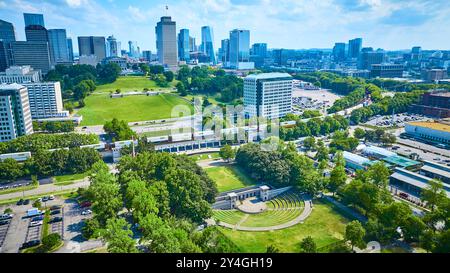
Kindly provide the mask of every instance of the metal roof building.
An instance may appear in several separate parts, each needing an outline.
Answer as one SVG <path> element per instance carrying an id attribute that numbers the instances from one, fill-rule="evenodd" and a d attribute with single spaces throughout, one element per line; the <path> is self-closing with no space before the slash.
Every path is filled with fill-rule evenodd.
<path id="1" fill-rule="evenodd" d="M 374 146 L 368 145 L 370 146 L 364 146 L 362 150 L 365 155 L 371 156 L 379 158 L 383 158 L 387 157 L 396 156 L 397 154 L 386 149 Z"/>
<path id="2" fill-rule="evenodd" d="M 450 167 L 445 165 L 440 164 L 430 161 L 424 161 L 424 166 L 421 167 L 420 172 L 422 174 L 428 177 L 438 179 L 442 181 L 442 182 L 450 185 Z"/>
<path id="3" fill-rule="evenodd" d="M 423 175 L 409 171 L 405 169 L 396 167 L 394 173 L 390 177 L 390 184 L 395 187 L 396 187 L 420 198 L 422 190 L 428 187 L 428 182 L 433 179 Z M 444 188 L 446 192 L 448 197 L 450 198 L 450 186 L 445 184 L 444 183 Z"/>

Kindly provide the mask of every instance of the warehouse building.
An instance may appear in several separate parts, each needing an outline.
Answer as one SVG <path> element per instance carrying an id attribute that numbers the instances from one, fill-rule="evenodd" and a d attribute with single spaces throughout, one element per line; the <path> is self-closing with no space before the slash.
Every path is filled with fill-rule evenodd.
<path id="1" fill-rule="evenodd" d="M 343 156 L 345 160 L 345 166 L 348 168 L 350 168 L 355 170 L 359 170 L 366 169 L 366 167 L 370 164 L 371 160 L 365 157 L 355 154 L 345 151 L 343 152 Z"/>
<path id="2" fill-rule="evenodd" d="M 413 122 L 406 124 L 405 133 L 417 139 L 426 141 L 438 144 L 445 144 L 450 145 L 450 125 L 444 123 L 436 122 Z"/>
<path id="3" fill-rule="evenodd" d="M 420 198 L 422 190 L 428 188 L 428 183 L 432 178 L 416 173 L 407 170 L 402 168 L 395 168 L 395 172 L 390 176 L 390 184 L 391 186 L 399 189 Z M 450 197 L 450 188 L 448 184 L 444 184 L 444 189 L 448 197 Z"/>
<path id="4" fill-rule="evenodd" d="M 420 174 L 424 175 L 428 177 L 441 180 L 442 182 L 450 185 L 450 167 L 445 165 L 440 164 L 430 161 L 424 161 L 424 164 L 420 170 Z"/>

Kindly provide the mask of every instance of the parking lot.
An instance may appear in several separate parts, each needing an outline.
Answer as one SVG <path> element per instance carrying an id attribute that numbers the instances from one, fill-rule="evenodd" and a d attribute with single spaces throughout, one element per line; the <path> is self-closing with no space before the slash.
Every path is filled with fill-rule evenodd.
<path id="1" fill-rule="evenodd" d="M 0 225 L 0 250 L 2 246 L 6 237 L 6 235 L 9 229 L 11 222 L 10 218 L 9 220 L 5 220 L 4 224 Z"/>
<path id="2" fill-rule="evenodd" d="M 364 124 L 375 126 L 384 127 L 391 127 L 395 126 L 400 127 L 404 127 L 408 122 L 419 121 L 424 121 L 429 120 L 431 119 L 421 115 L 416 114 L 403 113 L 399 114 L 389 115 L 383 116 L 379 115 L 375 116 Z"/>

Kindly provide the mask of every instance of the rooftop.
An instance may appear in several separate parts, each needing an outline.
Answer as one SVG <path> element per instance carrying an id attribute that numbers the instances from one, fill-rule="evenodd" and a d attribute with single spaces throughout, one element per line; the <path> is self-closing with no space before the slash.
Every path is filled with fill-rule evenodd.
<path id="1" fill-rule="evenodd" d="M 396 155 L 395 156 L 391 156 L 389 157 L 383 158 L 383 161 L 387 162 L 394 165 L 399 166 L 403 168 L 406 168 L 420 164 L 420 162 L 404 157 Z"/>
<path id="2" fill-rule="evenodd" d="M 0 90 L 15 90 L 23 88 L 25 88 L 24 86 L 16 83 L 12 83 L 14 84 L 0 84 Z"/>
<path id="3" fill-rule="evenodd" d="M 274 73 L 268 73 L 252 74 L 247 76 L 246 79 L 265 79 L 282 78 L 292 78 L 292 76 L 290 74 L 286 73 L 272 72 Z"/>
<path id="4" fill-rule="evenodd" d="M 391 177 L 408 184 L 412 185 L 421 189 L 426 189 L 428 186 L 428 182 L 432 179 L 422 175 L 400 168 L 395 168 L 395 172 L 391 175 Z M 447 196 L 450 197 L 450 195 L 449 188 L 444 185 L 444 187 L 446 191 Z"/>
<path id="5" fill-rule="evenodd" d="M 415 126 L 423 127 L 427 128 L 441 131 L 450 132 L 450 125 L 448 125 L 443 123 L 435 122 L 411 122 L 408 124 Z"/>

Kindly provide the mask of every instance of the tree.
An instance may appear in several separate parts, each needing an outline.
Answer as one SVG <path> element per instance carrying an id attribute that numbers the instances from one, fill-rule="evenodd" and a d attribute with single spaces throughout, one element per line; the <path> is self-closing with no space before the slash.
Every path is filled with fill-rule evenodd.
<path id="1" fill-rule="evenodd" d="M 187 94 L 186 88 L 183 82 L 179 81 L 181 82 L 178 82 L 176 86 L 177 90 L 177 91 L 180 95 L 181 96 L 186 96 Z"/>
<path id="2" fill-rule="evenodd" d="M 315 138 L 313 137 L 308 137 L 303 141 L 303 145 L 307 151 L 311 150 L 315 150 L 316 146 Z"/>
<path id="3" fill-rule="evenodd" d="M 436 238 L 435 234 L 432 230 L 426 229 L 420 237 L 420 246 L 428 252 L 432 252 L 433 248 L 434 249 L 436 242 Z"/>
<path id="4" fill-rule="evenodd" d="M 102 237 L 107 243 L 107 249 L 109 253 L 134 253 L 138 252 L 135 245 L 135 241 L 132 237 L 133 233 L 130 229 L 131 225 L 127 223 L 125 219 L 121 218 L 112 218 L 107 220 L 106 228 L 102 233 Z"/>
<path id="5" fill-rule="evenodd" d="M 57 233 L 53 233 L 46 236 L 42 239 L 42 247 L 45 251 L 45 252 L 49 251 L 61 243 L 61 236 Z"/>
<path id="6" fill-rule="evenodd" d="M 163 73 L 163 74 L 168 82 L 172 82 L 174 78 L 174 73 L 171 71 L 167 71 Z"/>
<path id="7" fill-rule="evenodd" d="M 327 185 L 327 188 L 334 194 L 341 187 L 346 184 L 347 176 L 345 170 L 345 161 L 343 160 L 343 156 L 341 152 L 336 153 L 335 162 L 335 166 L 331 172 L 330 175 L 329 181 Z"/>
<path id="8" fill-rule="evenodd" d="M 354 137 L 359 139 L 363 139 L 365 137 L 366 133 L 364 129 L 357 127 L 354 131 Z"/>
<path id="9" fill-rule="evenodd" d="M 370 166 L 367 172 L 367 176 L 371 182 L 378 186 L 378 187 L 382 189 L 386 189 L 388 185 L 390 173 L 389 170 L 384 163 L 380 161 Z"/>
<path id="10" fill-rule="evenodd" d="M 300 244 L 300 248 L 302 249 L 302 252 L 307 253 L 316 253 L 317 251 L 317 247 L 315 242 L 311 236 L 308 236 L 302 240 Z"/>
<path id="11" fill-rule="evenodd" d="M 16 160 L 10 158 L 6 158 L 8 159 L 0 160 L 0 180 L 14 181 L 18 178 L 23 176 L 25 174 L 22 165 L 17 162 Z"/>
<path id="12" fill-rule="evenodd" d="M 266 252 L 267 253 L 279 253 L 280 251 L 277 247 L 273 245 L 269 245 L 268 247 L 267 245 Z"/>
<path id="13" fill-rule="evenodd" d="M 422 201 L 426 202 L 427 206 L 431 207 L 432 212 L 433 210 L 443 202 L 446 198 L 446 193 L 443 187 L 443 183 L 439 180 L 433 179 L 428 182 L 428 187 L 422 190 L 422 195 L 421 197 Z"/>
<path id="14" fill-rule="evenodd" d="M 118 119 L 114 118 L 113 117 L 112 121 L 108 122 L 105 123 L 104 128 L 105 132 L 111 135 L 112 136 L 114 141 L 125 140 L 131 140 L 132 138 L 137 136 L 135 132 L 129 127 L 128 123 L 122 120 L 120 122 Z"/>
<path id="15" fill-rule="evenodd" d="M 359 221 L 355 220 L 346 225 L 345 238 L 346 241 L 350 241 L 352 248 L 353 251 L 354 247 L 355 246 L 356 246 L 361 249 L 366 247 L 366 244 L 364 240 L 365 232 L 365 230 Z"/>
<path id="16" fill-rule="evenodd" d="M 401 228 L 405 241 L 410 242 L 419 242 L 420 238 L 425 230 L 426 228 L 426 224 L 418 217 L 414 215 L 410 215 L 404 222 L 401 226 Z"/>
<path id="17" fill-rule="evenodd" d="M 228 144 L 224 146 L 220 149 L 220 150 L 219 154 L 223 160 L 227 161 L 228 162 L 235 157 L 235 152 L 233 148 L 229 145 Z"/>
<path id="18" fill-rule="evenodd" d="M 99 233 L 100 229 L 100 225 L 98 221 L 94 218 L 93 218 L 85 221 L 83 226 L 82 229 L 82 236 L 86 239 L 88 240 L 92 238 L 96 238 L 100 235 Z"/>

